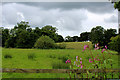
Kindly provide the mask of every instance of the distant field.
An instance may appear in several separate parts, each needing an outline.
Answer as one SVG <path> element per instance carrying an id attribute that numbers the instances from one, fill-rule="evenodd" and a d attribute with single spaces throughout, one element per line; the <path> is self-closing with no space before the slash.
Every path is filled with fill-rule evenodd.
<path id="1" fill-rule="evenodd" d="M 84 46 L 85 45 L 89 45 L 90 48 L 93 48 L 93 46 L 91 42 L 63 42 L 64 45 L 65 43 L 66 47 L 66 48 L 71 49 L 78 49 L 82 50 Z M 57 44 L 61 44 L 62 43 L 57 43 Z"/>
<path id="2" fill-rule="evenodd" d="M 73 43 L 65 43 L 67 44 L 67 48 L 76 48 L 74 49 L 11 49 L 13 48 L 9 49 L 3 48 L 2 51 L 2 67 L 5 68 L 17 68 L 34 69 L 53 69 L 53 66 L 56 64 L 61 63 L 62 68 L 64 69 L 66 68 L 62 66 L 66 66 L 68 64 L 65 64 L 65 59 L 69 57 L 72 61 L 72 64 L 75 60 L 75 57 L 78 56 L 82 58 L 83 60 L 84 65 L 87 65 L 87 70 L 88 68 L 90 69 L 94 67 L 89 62 L 90 54 L 89 50 L 84 51 L 84 52 L 82 51 L 83 47 L 86 44 L 90 44 L 91 46 L 91 43 L 90 42 L 84 43 L 77 42 Z M 26 73 L 3 73 L 3 78 L 34 78 L 42 77 L 42 78 L 46 77 L 50 78 L 48 77 L 67 77 L 65 78 L 69 77 L 68 74 L 64 75 L 65 74 L 51 74 L 47 73 L 41 74 L 43 73 L 38 74 Z M 114 68 L 118 68 L 118 57 L 117 52 L 111 51 L 109 52 L 113 53 L 112 58 L 114 61 L 113 69 Z M 94 56 L 96 56 L 98 54 L 102 55 L 101 52 L 101 50 L 92 50 Z M 109 57 L 109 56 L 105 51 L 105 57 Z M 107 68 L 110 68 L 110 65 L 107 65 Z M 6 58 L 6 55 L 10 57 Z M 74 66 L 74 70 L 76 68 L 78 68 Z M 76 46 L 78 47 L 75 47 Z"/>

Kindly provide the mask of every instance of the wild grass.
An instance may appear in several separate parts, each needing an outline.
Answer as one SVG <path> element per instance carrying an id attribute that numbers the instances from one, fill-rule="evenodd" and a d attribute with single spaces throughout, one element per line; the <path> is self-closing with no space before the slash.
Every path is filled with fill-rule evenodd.
<path id="1" fill-rule="evenodd" d="M 72 60 L 72 63 L 74 63 L 76 56 L 78 56 L 82 58 L 83 60 L 83 64 L 87 66 L 86 68 L 88 69 L 92 69 L 93 67 L 89 61 L 90 56 L 91 58 L 90 53 L 90 52 L 91 51 L 87 50 L 83 52 L 83 46 L 82 48 L 81 45 L 88 44 L 92 45 L 92 44 L 88 42 L 88 43 L 83 42 L 83 43 L 79 43 L 78 41 L 78 44 L 77 43 L 77 42 L 73 45 L 77 44 L 77 47 L 74 48 L 76 49 L 21 49 L 3 48 L 2 51 L 2 67 L 5 68 L 17 68 L 34 69 L 60 69 L 64 68 L 62 69 L 67 69 L 69 68 L 65 62 L 68 58 Z M 46 73 L 42 74 L 42 73 L 37 74 L 33 73 L 35 74 L 30 73 L 32 74 L 27 73 L 29 74 L 19 73 L 14 73 L 10 75 L 7 73 L 3 73 L 3 78 L 12 78 L 10 77 L 19 78 L 26 78 L 24 77 L 30 78 L 47 77 L 61 77 L 59 76 L 67 78 L 70 75 L 66 74 L 64 74 L 58 73 L 60 74 L 55 73 L 57 74 Z M 119 68 L 118 65 L 118 57 L 117 52 L 113 51 L 109 51 L 112 53 L 113 53 L 111 58 L 115 61 L 114 62 L 113 68 Z M 101 50 L 93 50 L 95 49 L 91 50 L 92 51 L 94 56 L 98 55 L 96 54 L 102 55 L 101 52 Z M 5 55 L 9 53 L 12 57 L 12 59 L 8 59 L 4 58 Z M 74 47 L 70 43 L 66 43 L 70 46 L 68 47 L 70 48 Z M 105 54 L 104 52 L 106 58 L 107 56 L 108 58 L 108 55 L 106 51 Z M 110 68 L 110 65 L 106 65 L 107 68 Z M 79 68 L 74 66 L 74 69 Z M 81 44 L 80 46 L 79 44 L 80 44 Z M 45 76 L 46 75 L 48 76 Z"/>

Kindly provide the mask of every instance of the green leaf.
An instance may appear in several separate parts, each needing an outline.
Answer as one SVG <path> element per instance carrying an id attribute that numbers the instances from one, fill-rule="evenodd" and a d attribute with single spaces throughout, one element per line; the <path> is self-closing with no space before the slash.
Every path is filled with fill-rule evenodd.
<path id="1" fill-rule="evenodd" d="M 89 71 L 87 71 L 87 74 L 89 74 Z"/>
<path id="2" fill-rule="evenodd" d="M 95 75 L 96 79 L 98 76 L 99 75 Z"/>

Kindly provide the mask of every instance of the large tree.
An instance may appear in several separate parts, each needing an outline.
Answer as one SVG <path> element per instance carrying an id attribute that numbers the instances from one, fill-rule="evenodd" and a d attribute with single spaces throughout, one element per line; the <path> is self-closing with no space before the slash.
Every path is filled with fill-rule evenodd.
<path id="1" fill-rule="evenodd" d="M 91 34 L 91 40 L 93 44 L 98 43 L 102 46 L 105 44 L 103 42 L 105 38 L 104 35 L 105 28 L 104 30 L 104 28 L 100 26 L 96 26 L 95 28 L 92 28 L 91 32 L 90 36 Z"/>
<path id="2" fill-rule="evenodd" d="M 84 32 L 80 34 L 81 41 L 86 41 L 90 40 L 90 32 Z"/>
<path id="3" fill-rule="evenodd" d="M 59 35 L 55 32 L 57 32 L 57 28 L 55 27 L 50 26 L 52 25 L 47 25 L 43 27 L 42 26 L 41 32 L 42 30 L 42 35 L 44 35 L 45 37 L 45 35 L 50 37 L 51 38 L 56 42 L 58 41 L 58 37 L 56 36 Z"/>
<path id="4" fill-rule="evenodd" d="M 2 47 L 6 46 L 5 45 L 6 40 L 10 37 L 9 30 L 10 29 L 6 29 L 2 28 Z"/>
<path id="5" fill-rule="evenodd" d="M 110 38 L 113 37 L 114 37 L 118 34 L 116 34 L 117 30 L 115 29 L 108 29 L 104 31 L 104 38 L 105 36 L 104 44 L 107 45 L 108 45 L 109 41 L 110 43 Z"/>

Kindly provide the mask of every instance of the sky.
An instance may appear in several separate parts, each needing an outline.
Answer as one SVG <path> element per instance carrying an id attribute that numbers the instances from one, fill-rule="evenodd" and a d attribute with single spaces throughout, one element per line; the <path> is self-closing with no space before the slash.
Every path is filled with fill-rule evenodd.
<path id="1" fill-rule="evenodd" d="M 16 22 L 24 21 L 28 21 L 31 28 L 39 27 L 40 28 L 44 27 L 46 25 L 52 25 L 52 26 L 57 28 L 58 30 L 57 32 L 58 34 L 63 36 L 64 38 L 69 35 L 70 36 L 80 36 L 80 33 L 85 32 L 90 32 L 92 28 L 97 26 L 101 26 L 106 29 L 111 29 L 109 28 L 118 29 L 118 12 L 115 8 L 114 10 L 114 4 L 113 4 L 109 2 L 3 2 L 2 5 L 2 27 L 8 28 L 12 28 L 18 23 Z"/>

